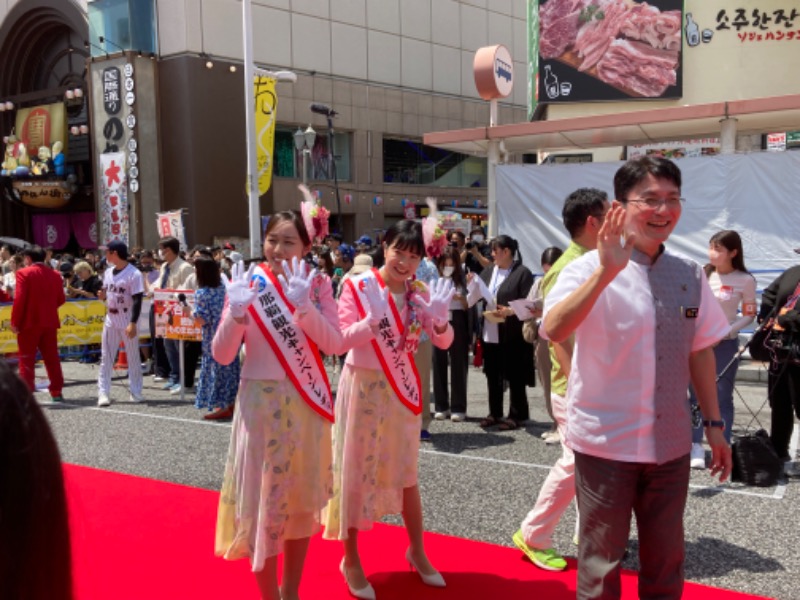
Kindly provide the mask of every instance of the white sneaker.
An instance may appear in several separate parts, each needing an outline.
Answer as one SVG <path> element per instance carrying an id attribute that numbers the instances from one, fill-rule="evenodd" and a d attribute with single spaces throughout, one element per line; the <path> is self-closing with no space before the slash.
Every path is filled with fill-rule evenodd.
<path id="1" fill-rule="evenodd" d="M 705 451 L 702 444 L 697 443 L 693 443 L 692 448 L 690 454 L 690 467 L 693 469 L 706 469 L 705 455 Z"/>
<path id="2" fill-rule="evenodd" d="M 181 393 L 181 385 L 177 384 L 170 389 L 170 395 L 177 395 Z M 183 388 L 184 394 L 189 394 L 194 393 L 194 387 L 188 387 L 188 386 Z"/>
<path id="3" fill-rule="evenodd" d="M 557 434 L 557 430 L 547 430 L 540 435 L 541 439 L 545 440 L 554 434 Z"/>
<path id="4" fill-rule="evenodd" d="M 142 395 L 140 394 L 135 394 L 131 392 L 129 396 L 129 401 L 137 403 L 145 401 Z"/>
<path id="5" fill-rule="evenodd" d="M 107 407 L 111 405 L 111 401 L 107 395 L 101 394 L 98 399 L 97 406 L 100 407 Z"/>
<path id="6" fill-rule="evenodd" d="M 452 422 L 464 422 L 466 419 L 466 413 L 453 413 L 450 418 Z"/>
<path id="7" fill-rule="evenodd" d="M 153 376 L 153 381 L 156 382 L 162 382 L 167 380 L 165 379 L 167 378 L 156 375 Z"/>
<path id="8" fill-rule="evenodd" d="M 441 412 L 436 412 L 434 415 L 434 419 L 437 420 L 441 421 L 446 420 L 449 416 L 449 411 L 443 411 Z"/>
<path id="9" fill-rule="evenodd" d="M 557 445 L 561 443 L 561 438 L 559 432 L 555 431 L 556 432 L 551 432 L 549 436 L 544 440 L 546 445 Z"/>

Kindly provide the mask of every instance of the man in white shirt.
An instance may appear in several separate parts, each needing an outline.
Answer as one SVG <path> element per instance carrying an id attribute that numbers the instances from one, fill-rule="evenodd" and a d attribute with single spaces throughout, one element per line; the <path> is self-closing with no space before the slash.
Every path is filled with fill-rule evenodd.
<path id="1" fill-rule="evenodd" d="M 180 243 L 177 238 L 169 236 L 161 239 L 158 244 L 159 256 L 163 262 L 157 284 L 150 289 L 169 289 L 173 290 L 190 289 L 189 282 L 194 270 L 193 266 L 180 257 Z M 179 344 L 178 340 L 164 339 L 164 347 L 169 366 L 169 380 L 163 387 L 173 393 L 179 393 L 181 388 L 180 375 L 180 364 Z M 196 367 L 197 352 L 184 352 L 185 375 L 188 383 L 192 383 L 194 379 L 194 367 Z M 194 357 L 194 366 L 190 361 Z"/>
<path id="2" fill-rule="evenodd" d="M 699 265 L 666 250 L 664 246 L 680 217 L 682 208 L 680 169 L 668 159 L 647 156 L 629 161 L 614 175 L 615 200 L 599 232 L 597 249 L 568 264 L 545 300 L 543 330 L 552 341 L 559 342 L 574 333 L 575 343 L 567 395 L 567 420 L 566 443 L 575 453 L 576 494 L 580 511 L 578 600 L 620 598 L 620 565 L 628 538 L 631 516 L 635 512 L 640 542 L 639 596 L 643 598 L 679 599 L 682 593 L 684 552 L 683 515 L 688 488 L 691 421 L 686 392 L 690 379 L 697 393 L 712 454 L 711 473 L 724 481 L 731 471 L 731 451 L 724 438 L 716 394 L 713 345 L 727 334 L 729 325 Z"/>

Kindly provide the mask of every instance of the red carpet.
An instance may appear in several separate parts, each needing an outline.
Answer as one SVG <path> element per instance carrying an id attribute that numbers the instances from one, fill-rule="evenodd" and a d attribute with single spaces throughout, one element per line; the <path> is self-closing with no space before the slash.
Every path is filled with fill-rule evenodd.
<path id="1" fill-rule="evenodd" d="M 215 492 L 66 464 L 65 469 L 72 524 L 77 600 L 190 600 L 258 600 L 258 594 L 247 561 L 228 562 L 212 556 L 217 497 Z M 415 573 L 410 573 L 402 558 L 408 543 L 403 528 L 377 524 L 376 529 L 361 536 L 362 561 L 380 600 L 432 599 L 445 600 L 536 598 L 551 600 L 575 598 L 575 563 L 564 573 L 547 573 L 530 564 L 517 550 L 433 533 L 426 534 L 427 552 L 448 581 L 446 589 L 433 589 L 423 585 Z M 313 538 L 300 595 L 309 600 L 323 598 L 334 600 L 350 598 L 337 567 L 342 555 L 341 544 Z M 736 600 L 759 597 L 687 583 L 684 600 Z M 624 599 L 636 598 L 636 574 L 626 572 L 623 579 Z"/>

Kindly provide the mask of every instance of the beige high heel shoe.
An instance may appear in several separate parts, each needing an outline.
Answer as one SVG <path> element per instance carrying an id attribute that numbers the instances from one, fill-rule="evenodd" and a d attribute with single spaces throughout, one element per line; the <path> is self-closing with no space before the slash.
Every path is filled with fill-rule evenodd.
<path id="1" fill-rule="evenodd" d="M 427 585 L 434 587 L 446 587 L 446 583 L 441 574 L 437 571 L 429 575 L 422 573 L 414 561 L 412 556 L 410 546 L 405 555 L 411 569 L 416 570 L 423 582 Z"/>
<path id="2" fill-rule="evenodd" d="M 352 587 L 348 579 L 345 568 L 345 559 L 343 558 L 340 564 L 340 571 L 344 578 L 351 595 L 361 600 L 376 600 L 376 595 L 374 589 L 368 581 L 366 587 L 360 589 L 356 589 Z"/>

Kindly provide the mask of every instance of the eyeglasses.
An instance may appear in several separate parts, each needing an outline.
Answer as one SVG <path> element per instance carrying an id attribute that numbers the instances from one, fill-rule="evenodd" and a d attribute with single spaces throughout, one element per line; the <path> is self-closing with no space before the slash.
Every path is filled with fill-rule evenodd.
<path id="1" fill-rule="evenodd" d="M 664 198 L 648 197 L 643 198 L 628 198 L 627 202 L 631 202 L 644 205 L 649 209 L 656 209 L 663 205 L 665 205 L 670 208 L 675 208 L 680 206 L 684 203 L 686 199 L 682 197 L 668 197 Z"/>

